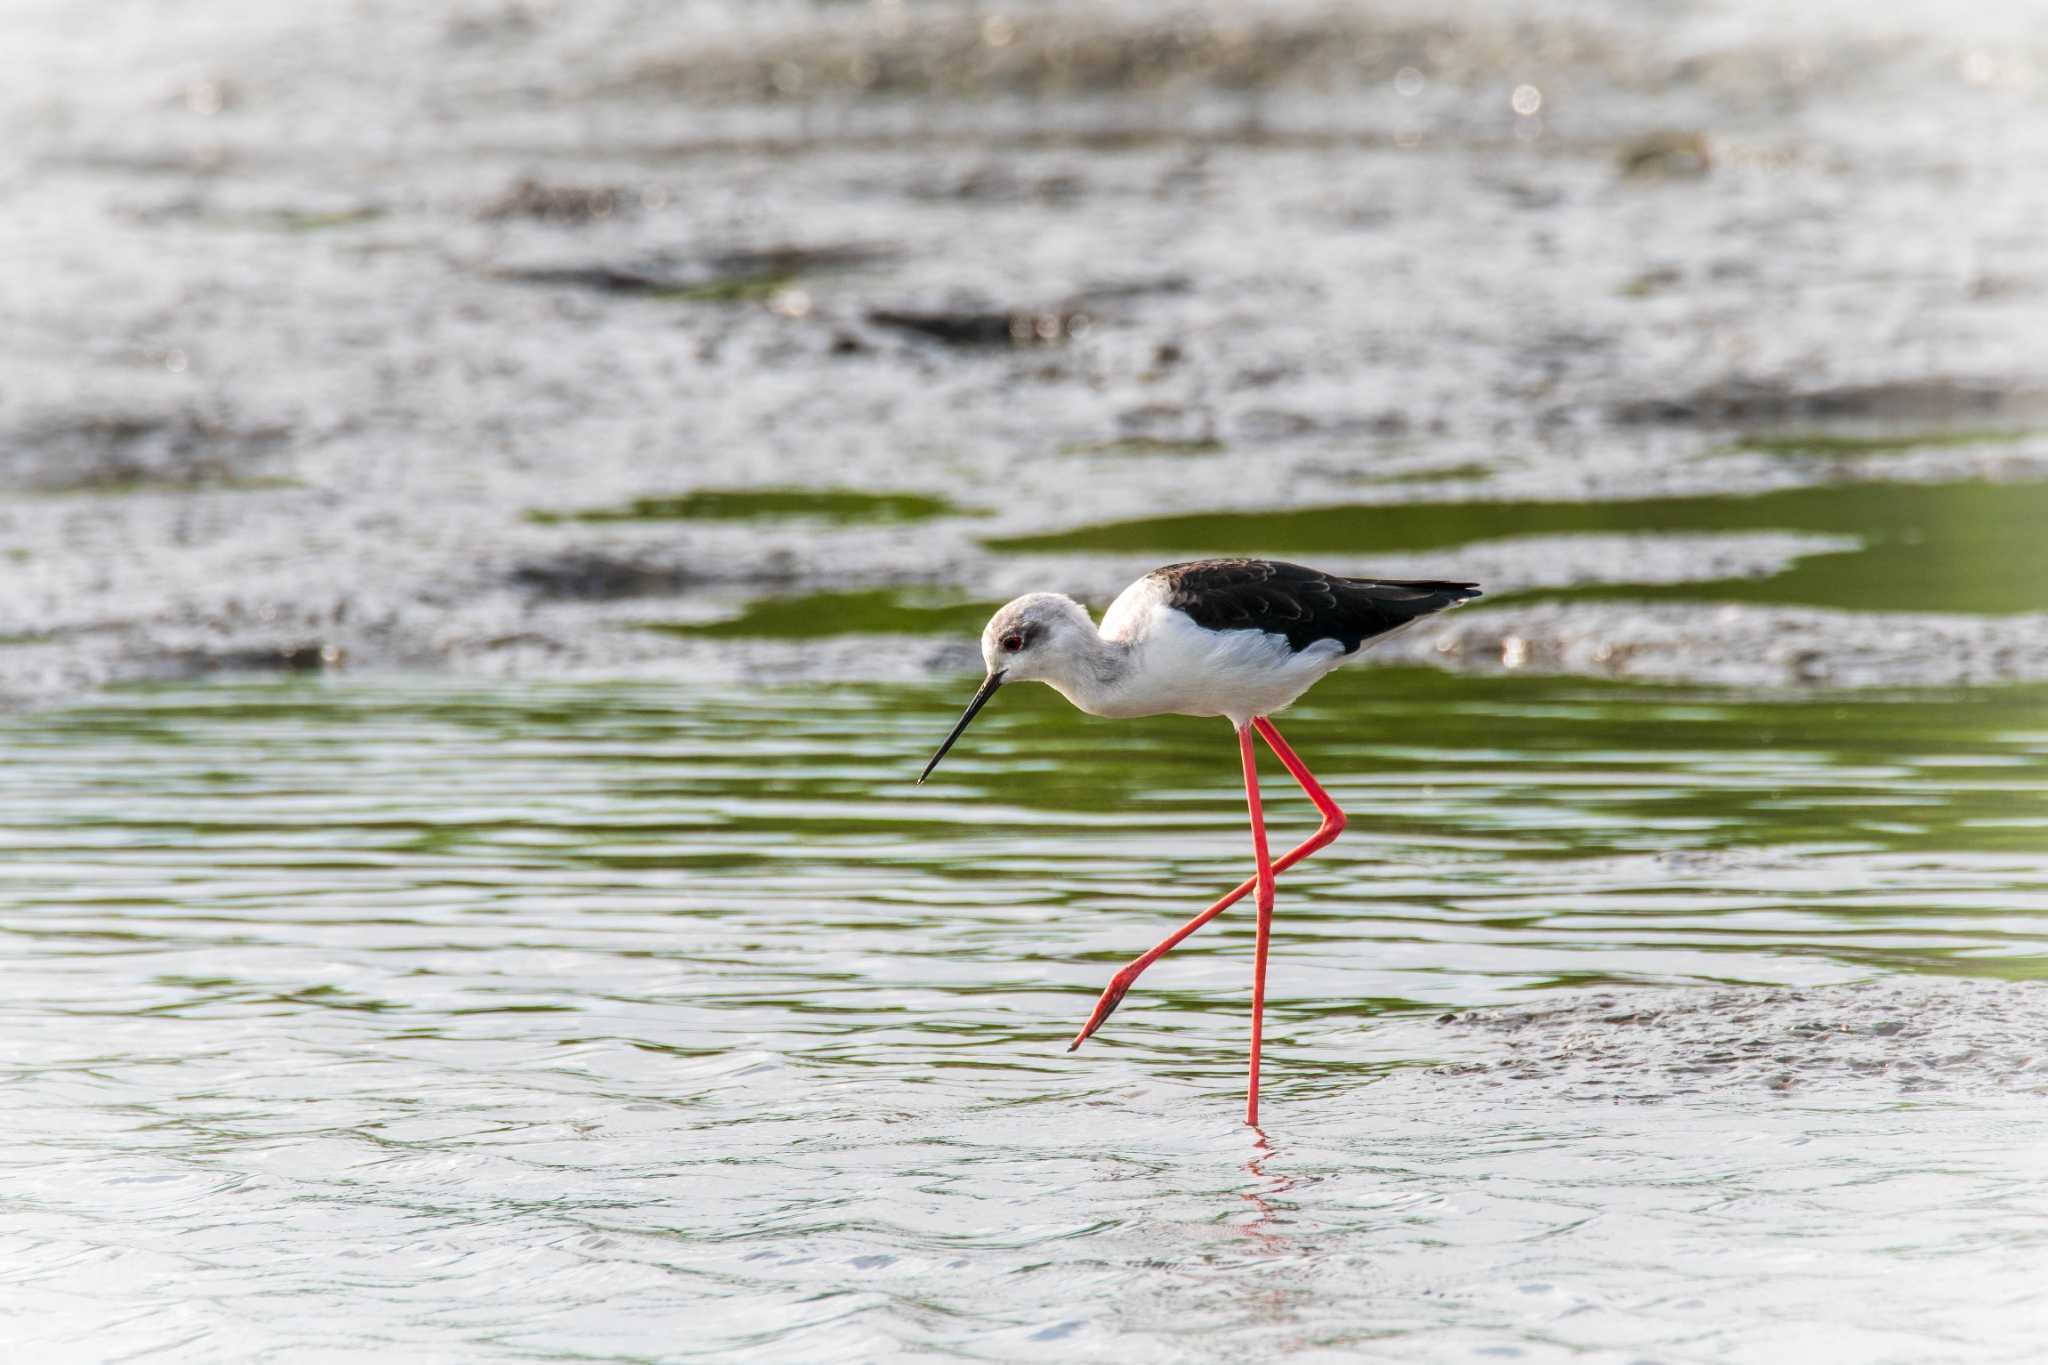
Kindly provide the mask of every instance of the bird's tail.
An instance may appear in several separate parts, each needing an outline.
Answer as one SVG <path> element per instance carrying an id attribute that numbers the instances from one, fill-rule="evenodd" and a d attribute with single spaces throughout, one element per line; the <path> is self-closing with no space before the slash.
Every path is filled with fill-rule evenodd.
<path id="1" fill-rule="evenodd" d="M 1345 579 L 1338 595 L 1349 623 L 1359 636 L 1359 644 L 1389 634 L 1423 618 L 1482 595 L 1477 583 L 1429 580 Z"/>

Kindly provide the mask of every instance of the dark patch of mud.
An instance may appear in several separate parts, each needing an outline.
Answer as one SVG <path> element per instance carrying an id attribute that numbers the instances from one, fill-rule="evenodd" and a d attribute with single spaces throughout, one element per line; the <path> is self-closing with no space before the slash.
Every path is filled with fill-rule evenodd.
<path id="1" fill-rule="evenodd" d="M 341 668 L 346 664 L 346 651 L 330 640 L 308 639 L 261 645 L 247 644 L 224 648 L 193 648 L 170 650 L 160 655 L 139 676 L 160 681 L 191 679 L 217 674 L 266 673 L 315 673 Z"/>
<path id="2" fill-rule="evenodd" d="M 1226 448 L 1218 436 L 1216 414 L 1209 404 L 1155 401 L 1124 409 L 1116 415 L 1117 435 L 1100 440 L 1071 442 L 1061 447 L 1063 454 L 1208 454 L 1221 452 Z M 1154 366 L 1171 366 L 1180 360 L 1176 347 L 1173 355 L 1163 358 L 1155 353 Z"/>
<path id="3" fill-rule="evenodd" d="M 987 311 L 927 311 L 876 309 L 866 314 L 870 323 L 911 333 L 955 347 L 972 348 L 1043 345 L 1059 342 L 1085 333 L 1093 321 L 1086 312 L 1051 310 Z"/>
<path id="4" fill-rule="evenodd" d="M 519 563 L 507 575 L 513 587 L 541 599 L 592 602 L 612 601 L 641 597 L 675 595 L 708 580 L 706 575 L 681 564 L 655 562 L 592 550 L 569 550 L 553 556 L 540 557 Z"/>
<path id="5" fill-rule="evenodd" d="M 982 204 L 1022 204 L 1059 205 L 1077 202 L 1088 190 L 1088 180 L 1079 174 L 1059 171 L 1027 176 L 999 162 L 990 162 L 959 172 L 915 177 L 903 191 L 909 199 Z"/>
<path id="6" fill-rule="evenodd" d="M 51 417 L 18 429 L 0 447 L 0 484 L 30 491 L 112 493 L 160 488 L 274 486 L 276 480 L 261 477 L 267 462 L 286 448 L 291 432 L 283 425 L 247 425 L 230 418 L 187 411 Z"/>
<path id="7" fill-rule="evenodd" d="M 667 297 L 687 301 L 724 302 L 763 298 L 805 275 L 851 270 L 890 259 L 894 253 L 888 248 L 859 244 L 724 250 L 699 255 L 657 254 L 624 261 L 500 266 L 491 272 L 495 278 L 529 284 L 585 289 L 610 294 Z"/>
<path id="8" fill-rule="evenodd" d="M 1560 1099 L 1612 1103 L 1651 1103 L 1738 1089 L 1802 1098 L 1874 1093 L 1899 1097 L 2048 1096 L 2048 988 L 2038 984 L 1908 978 L 1805 990 L 1767 988 L 1616 991 L 1538 1007 L 1461 1012 L 1439 1017 L 1437 1037 L 1454 1050 L 1480 1053 L 1428 1070 L 1428 1083 L 1461 1082 Z"/>
<path id="9" fill-rule="evenodd" d="M 1616 154 L 1617 169 L 1624 178 L 1641 181 L 1685 180 L 1702 178 L 1711 172 L 1715 163 L 1710 142 L 1704 134 L 1691 130 L 1659 130 L 1627 140 Z"/>
<path id="10" fill-rule="evenodd" d="M 676 496 L 638 498 L 622 507 L 561 513 L 544 511 L 529 512 L 529 519 L 543 525 L 567 521 L 613 522 L 688 520 L 729 521 L 787 518 L 804 518 L 836 523 L 896 523 L 920 521 L 956 513 L 960 510 L 943 498 L 911 493 L 873 493 L 860 490 L 821 488 L 766 488 L 758 489 L 703 489 Z"/>
<path id="11" fill-rule="evenodd" d="M 1289 85 L 1338 88 L 1391 79 L 1403 68 L 1429 69 L 1441 79 L 1468 80 L 1518 69 L 1536 52 L 1551 66 L 1588 62 L 1616 66 L 1617 50 L 1607 37 L 1577 24 L 1528 17 L 1495 25 L 1468 16 L 1416 19 L 1332 9 L 1302 14 L 1250 13 L 1235 7 L 1212 13 L 1184 9 L 1161 14 L 1012 9 L 955 14 L 920 11 L 915 21 L 891 9 L 869 18 L 724 45 L 709 45 L 644 62 L 626 86 L 702 100 L 778 100 L 852 94 L 888 97 L 1052 96 L 1204 87 L 1224 91 L 1249 91 Z"/>
<path id="12" fill-rule="evenodd" d="M 1092 442 L 1073 443 L 1061 448 L 1063 454 L 1151 456 L 1157 455 L 1180 456 L 1221 454 L 1226 448 L 1223 442 L 1213 437 L 1174 438 L 1139 434 Z"/>
<path id="13" fill-rule="evenodd" d="M 1273 407 L 1255 407 L 1240 413 L 1234 424 L 1235 433 L 1245 440 L 1267 442 L 1296 440 L 1306 437 L 1321 437 L 1342 440 L 1382 440 L 1403 437 L 1411 431 L 1411 421 L 1404 413 L 1392 409 L 1377 413 L 1308 413 Z"/>
<path id="14" fill-rule="evenodd" d="M 1048 345 L 1084 336 L 1109 314 L 1121 317 L 1133 301 L 1190 293 L 1194 285 L 1187 275 L 1171 274 L 1158 277 L 1099 282 L 1082 286 L 1058 302 L 1042 306 L 1008 307 L 875 308 L 866 313 L 871 324 L 907 332 L 962 349 Z M 1180 358 L 1177 346 L 1167 342 L 1155 351 L 1155 363 L 1164 365 Z"/>
<path id="15" fill-rule="evenodd" d="M 642 208 L 642 194 L 620 186 L 547 183 L 527 176 L 478 211 L 478 217 L 486 222 L 519 219 L 576 227 L 636 213 Z"/>
<path id="16" fill-rule="evenodd" d="M 1918 425 L 1968 420 L 2009 413 L 2038 413 L 2048 409 L 2048 391 L 2011 388 L 1989 383 L 1947 378 L 1922 379 L 1810 389 L 1795 388 L 1783 381 L 1735 376 L 1720 380 L 1678 398 L 1631 399 L 1612 405 L 1610 417 L 1621 424 L 1753 425 L 1836 420 L 1851 420 Z"/>

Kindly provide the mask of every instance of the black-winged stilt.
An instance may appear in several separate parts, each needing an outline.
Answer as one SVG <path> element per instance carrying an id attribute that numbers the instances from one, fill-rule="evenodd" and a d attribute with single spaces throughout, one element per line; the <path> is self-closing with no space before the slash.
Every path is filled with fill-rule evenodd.
<path id="1" fill-rule="evenodd" d="M 1256 873 L 1115 974 L 1069 1049 L 1074 1050 L 1103 1024 L 1144 969 L 1254 889 L 1257 909 L 1247 1123 L 1257 1124 L 1262 1015 L 1275 876 L 1334 841 L 1347 819 L 1268 719 L 1366 645 L 1421 618 L 1480 595 L 1472 583 L 1349 578 L 1275 560 L 1216 559 L 1164 566 L 1133 583 L 1109 606 L 1098 629 L 1080 603 L 1062 594 L 1036 593 L 1016 598 L 997 611 L 981 636 L 986 678 L 917 781 L 923 782 L 1001 685 L 1019 681 L 1046 682 L 1084 712 L 1109 718 L 1172 714 L 1228 717 L 1237 731 L 1255 855 Z M 1252 740 L 1257 731 L 1322 814 L 1318 831 L 1278 860 L 1269 857 Z"/>

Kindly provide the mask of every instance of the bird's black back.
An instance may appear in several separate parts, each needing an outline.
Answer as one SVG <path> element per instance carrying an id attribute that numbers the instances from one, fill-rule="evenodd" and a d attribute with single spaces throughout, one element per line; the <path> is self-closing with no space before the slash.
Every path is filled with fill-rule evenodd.
<path id="1" fill-rule="evenodd" d="M 1285 636 L 1297 652 L 1320 640 L 1338 641 L 1346 654 L 1355 651 L 1366 641 L 1481 594 L 1477 584 L 1445 581 L 1347 578 L 1286 562 L 1254 559 L 1212 559 L 1164 566 L 1149 576 L 1163 584 L 1165 604 L 1186 614 L 1199 626 L 1216 631 L 1255 629 Z"/>

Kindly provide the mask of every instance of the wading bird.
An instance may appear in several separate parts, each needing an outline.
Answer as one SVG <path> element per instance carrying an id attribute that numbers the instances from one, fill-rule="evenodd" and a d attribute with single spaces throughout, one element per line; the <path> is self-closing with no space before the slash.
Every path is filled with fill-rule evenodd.
<path id="1" fill-rule="evenodd" d="M 1275 560 L 1217 559 L 1171 565 L 1149 573 L 1123 591 L 1104 614 L 1099 630 L 1079 602 L 1058 593 L 1034 593 L 1011 600 L 995 614 L 981 636 L 986 678 L 917 781 L 923 782 L 1001 685 L 1022 681 L 1046 682 L 1084 712 L 1108 718 L 1171 714 L 1227 717 L 1237 731 L 1255 855 L 1255 874 L 1115 974 L 1068 1051 L 1099 1030 L 1143 970 L 1238 900 L 1255 890 L 1257 908 L 1247 1122 L 1257 1124 L 1262 1017 L 1275 876 L 1326 846 L 1343 831 L 1347 819 L 1268 719 L 1373 640 L 1480 594 L 1471 583 L 1349 578 Z M 1322 814 L 1318 831 L 1278 860 L 1269 857 L 1251 737 L 1257 731 Z"/>

